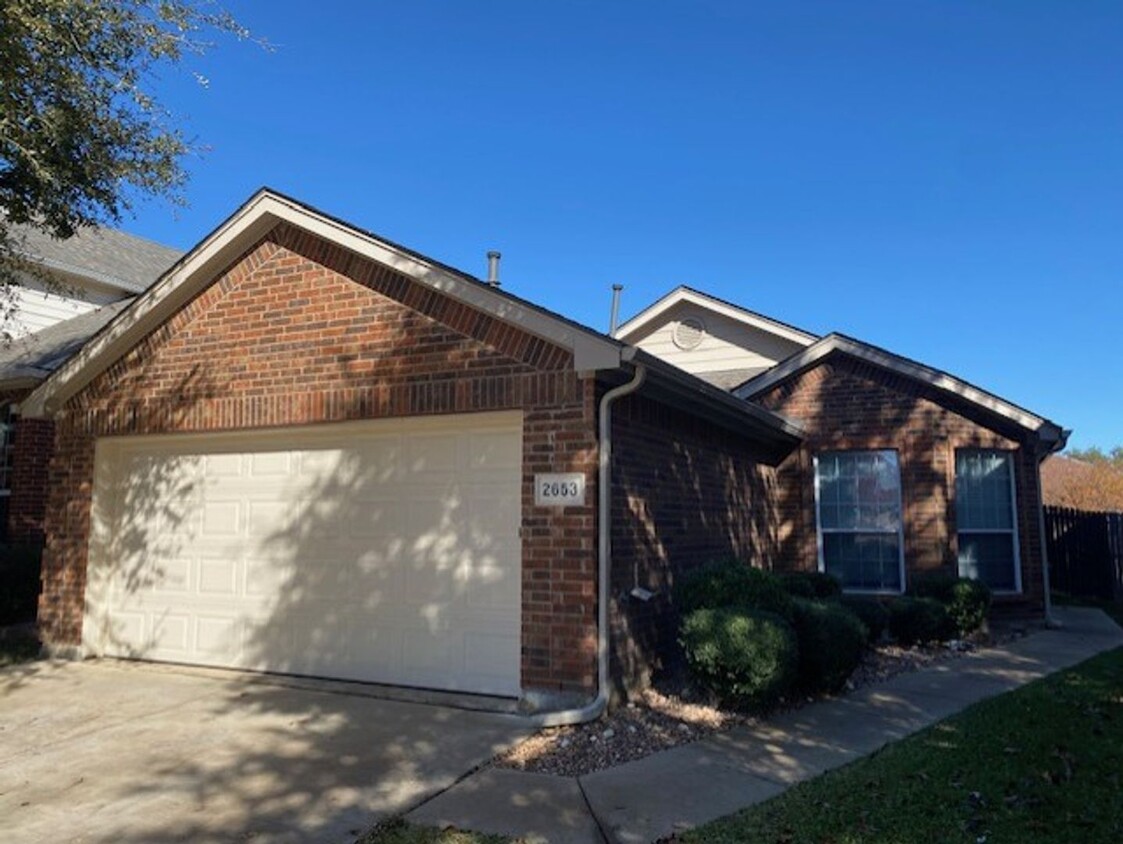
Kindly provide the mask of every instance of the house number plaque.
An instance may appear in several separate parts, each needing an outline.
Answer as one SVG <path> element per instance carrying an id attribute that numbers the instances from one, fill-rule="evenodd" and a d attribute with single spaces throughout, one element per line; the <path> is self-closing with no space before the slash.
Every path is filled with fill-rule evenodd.
<path id="1" fill-rule="evenodd" d="M 585 505 L 586 489 L 585 475 L 581 473 L 544 473 L 535 475 L 535 506 L 581 506 Z"/>

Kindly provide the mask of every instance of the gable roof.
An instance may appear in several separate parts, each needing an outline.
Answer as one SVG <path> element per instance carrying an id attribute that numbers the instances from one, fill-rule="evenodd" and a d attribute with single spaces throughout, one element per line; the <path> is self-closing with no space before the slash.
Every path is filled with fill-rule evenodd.
<path id="1" fill-rule="evenodd" d="M 20 253 L 27 259 L 48 269 L 87 279 L 135 294 L 143 291 L 183 255 L 183 251 L 113 229 L 99 227 L 83 229 L 66 240 L 56 239 L 36 227 L 12 226 Z"/>
<path id="2" fill-rule="evenodd" d="M 733 390 L 733 395 L 746 400 L 752 400 L 777 385 L 813 367 L 834 353 L 841 353 L 911 379 L 945 394 L 969 403 L 1040 438 L 1050 451 L 1062 450 L 1070 432 L 1053 422 L 954 376 L 875 346 L 838 333 L 832 333 Z"/>
<path id="3" fill-rule="evenodd" d="M 171 267 L 124 311 L 24 402 L 25 415 L 47 414 L 83 387 L 203 289 L 219 273 L 283 221 L 389 267 L 427 287 L 480 310 L 573 352 L 577 369 L 593 370 L 619 365 L 623 344 L 485 284 L 480 280 L 365 231 L 356 228 L 270 189 L 263 188 Z"/>
<path id="4" fill-rule="evenodd" d="M 38 384 L 59 368 L 87 342 L 127 307 L 133 300 L 133 296 L 57 323 L 32 334 L 13 340 L 0 348 L 0 387 L 9 388 Z"/>
<path id="5" fill-rule="evenodd" d="M 613 336 L 621 340 L 627 341 L 679 303 L 688 303 L 721 315 L 740 323 L 775 335 L 787 340 L 806 346 L 816 341 L 818 337 L 786 323 L 762 315 L 684 285 L 680 285 L 618 327 Z"/>
<path id="6" fill-rule="evenodd" d="M 263 188 L 168 270 L 39 387 L 20 405 L 24 416 L 48 416 L 178 310 L 282 221 L 394 270 L 421 285 L 571 351 L 577 371 L 620 370 L 636 361 L 649 367 L 648 389 L 695 415 L 712 415 L 715 421 L 743 435 L 762 437 L 774 455 L 787 451 L 799 441 L 800 428 L 782 416 L 738 400 L 688 374 L 615 339 L 531 303 L 475 277 L 344 222 L 275 191 Z"/>

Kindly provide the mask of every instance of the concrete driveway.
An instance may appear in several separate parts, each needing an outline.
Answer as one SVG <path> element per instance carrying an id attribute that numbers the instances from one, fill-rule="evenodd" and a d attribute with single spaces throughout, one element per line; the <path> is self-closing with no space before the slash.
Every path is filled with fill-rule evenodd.
<path id="1" fill-rule="evenodd" d="M 445 788 L 528 731 L 516 717 L 326 691 L 315 684 L 272 684 L 251 675 L 107 661 L 80 663 L 33 663 L 0 671 L 0 842 L 114 842 L 118 844 L 160 844 L 164 842 L 350 842 L 380 819 L 403 811 Z"/>

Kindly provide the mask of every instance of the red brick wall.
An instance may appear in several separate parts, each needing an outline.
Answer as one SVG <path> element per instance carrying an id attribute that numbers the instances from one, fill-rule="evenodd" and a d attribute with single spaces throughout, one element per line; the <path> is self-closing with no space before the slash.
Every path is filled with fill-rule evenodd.
<path id="1" fill-rule="evenodd" d="M 771 568 L 775 537 L 770 505 L 775 471 L 763 463 L 749 442 L 701 419 L 656 403 L 638 394 L 619 399 L 613 408 L 612 580 L 611 587 L 613 676 L 621 686 L 615 691 L 627 693 L 646 685 L 652 672 L 673 666 L 679 651 L 677 639 L 678 618 L 669 599 L 677 575 L 714 559 L 732 556 L 763 568 Z M 636 585 L 657 593 L 651 601 L 642 602 L 628 596 Z"/>
<path id="2" fill-rule="evenodd" d="M 904 547 L 907 578 L 919 572 L 941 569 L 955 573 L 957 557 L 954 491 L 955 454 L 956 448 L 984 448 L 1014 451 L 1016 495 L 1024 596 L 1013 598 L 998 597 L 995 602 L 1026 605 L 1035 609 L 1042 606 L 1041 553 L 1036 482 L 1037 463 L 1031 449 L 971 418 L 969 407 L 957 407 L 912 381 L 842 355 L 837 355 L 776 387 L 757 400 L 763 406 L 798 420 L 809 432 L 803 446 L 780 466 L 777 479 L 778 568 L 811 570 L 817 566 L 813 455 L 820 451 L 851 449 L 897 449 L 900 461 L 903 505 Z"/>
<path id="3" fill-rule="evenodd" d="M 48 465 L 53 447 L 53 423 L 47 420 L 19 418 L 14 433 L 11 473 L 9 479 L 10 494 L 6 502 L 6 534 L 9 541 L 35 544 L 43 542 L 43 524 L 46 502 Z M 0 408 L 11 403 L 19 404 L 31 391 L 24 388 L 18 390 L 0 391 Z"/>
<path id="4" fill-rule="evenodd" d="M 17 420 L 12 473 L 10 481 L 11 492 L 8 505 L 8 538 L 12 542 L 42 543 L 44 536 L 44 521 L 48 489 L 48 470 L 54 442 L 54 424 L 49 420 L 28 418 Z"/>
<path id="5" fill-rule="evenodd" d="M 159 328 L 71 400 L 56 419 L 57 452 L 51 464 L 51 489 L 40 620 L 46 639 L 55 645 L 80 642 L 96 438 L 124 434 L 233 430 L 360 419 L 515 409 L 524 410 L 523 545 L 523 688 L 585 691 L 595 685 L 595 471 L 596 457 L 594 383 L 573 371 L 570 353 L 414 283 L 406 277 L 282 224 Z M 583 471 L 587 474 L 591 497 L 587 507 L 539 510 L 533 506 L 533 472 Z"/>

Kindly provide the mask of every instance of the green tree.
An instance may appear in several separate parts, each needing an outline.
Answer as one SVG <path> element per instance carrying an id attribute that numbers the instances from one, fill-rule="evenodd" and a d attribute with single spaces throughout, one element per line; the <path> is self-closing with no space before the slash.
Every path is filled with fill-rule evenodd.
<path id="1" fill-rule="evenodd" d="M 20 258 L 20 225 L 32 226 L 64 239 L 86 226 L 118 223 L 139 197 L 162 196 L 182 205 L 185 176 L 182 159 L 195 148 L 153 92 L 160 71 L 179 66 L 186 54 L 203 52 L 212 45 L 205 38 L 226 35 L 242 40 L 251 36 L 229 13 L 203 0 L 1 0 L 0 5 L 0 285 L 7 289 L 29 265 Z"/>
<path id="2" fill-rule="evenodd" d="M 1103 465 L 1108 466 L 1118 471 L 1123 471 L 1123 446 L 1117 446 L 1106 452 L 1097 446 L 1082 450 L 1071 449 L 1065 452 L 1065 456 L 1096 465 Z"/>

